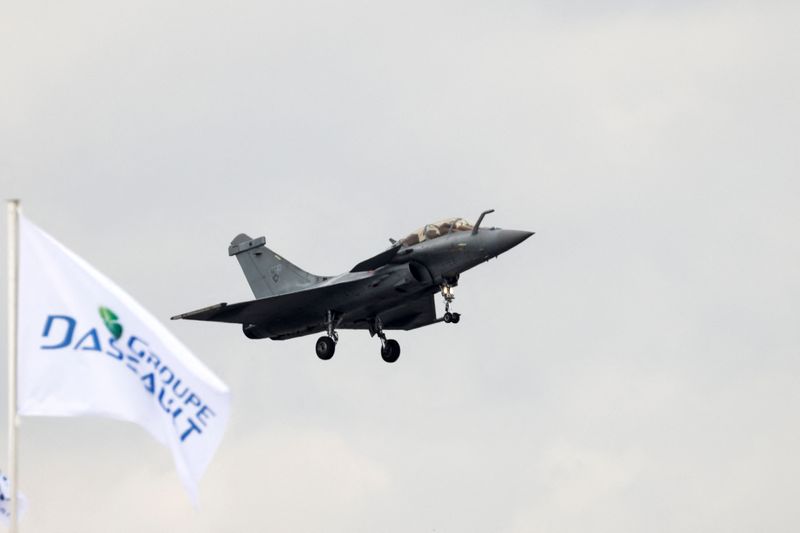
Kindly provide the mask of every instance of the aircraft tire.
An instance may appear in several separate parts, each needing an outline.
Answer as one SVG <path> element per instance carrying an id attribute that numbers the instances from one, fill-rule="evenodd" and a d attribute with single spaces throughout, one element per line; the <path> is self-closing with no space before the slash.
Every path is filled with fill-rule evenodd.
<path id="1" fill-rule="evenodd" d="M 386 346 L 381 348 L 381 355 L 384 361 L 388 363 L 392 363 L 396 362 L 399 357 L 400 353 L 400 345 L 396 340 L 392 339 L 388 339 L 386 342 Z"/>
<path id="2" fill-rule="evenodd" d="M 445 323 L 449 323 L 453 321 L 453 315 L 449 312 L 445 312 L 443 318 Z"/>
<path id="3" fill-rule="evenodd" d="M 331 337 L 323 336 L 319 337 L 316 343 L 316 353 L 319 358 L 323 360 L 328 360 L 332 358 L 334 354 L 336 345 L 334 341 Z"/>
<path id="4" fill-rule="evenodd" d="M 458 313 L 453 313 L 452 316 L 452 323 L 456 324 L 457 323 L 460 321 L 460 314 Z"/>

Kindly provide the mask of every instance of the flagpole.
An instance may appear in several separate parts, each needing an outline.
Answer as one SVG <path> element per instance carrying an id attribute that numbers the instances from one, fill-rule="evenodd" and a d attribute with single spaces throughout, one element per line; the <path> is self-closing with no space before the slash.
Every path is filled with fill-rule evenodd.
<path id="1" fill-rule="evenodd" d="M 8 305 L 7 313 L 8 365 L 8 451 L 9 484 L 11 501 L 10 533 L 18 533 L 18 502 L 17 485 L 18 473 L 17 450 L 17 429 L 18 425 L 17 408 L 17 318 L 18 308 L 19 232 L 18 227 L 20 203 L 18 199 L 7 200 L 7 221 L 8 235 L 7 239 L 8 279 L 7 297 Z"/>

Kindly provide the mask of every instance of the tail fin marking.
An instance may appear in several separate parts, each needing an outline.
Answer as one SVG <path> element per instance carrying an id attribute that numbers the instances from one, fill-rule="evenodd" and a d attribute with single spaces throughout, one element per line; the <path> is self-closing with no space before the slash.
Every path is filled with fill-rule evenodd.
<path id="1" fill-rule="evenodd" d="M 236 257 L 256 298 L 270 297 L 306 288 L 324 279 L 304 271 L 265 246 L 265 236 L 254 239 L 245 234 L 240 234 L 234 238 L 228 250 L 229 255 Z"/>

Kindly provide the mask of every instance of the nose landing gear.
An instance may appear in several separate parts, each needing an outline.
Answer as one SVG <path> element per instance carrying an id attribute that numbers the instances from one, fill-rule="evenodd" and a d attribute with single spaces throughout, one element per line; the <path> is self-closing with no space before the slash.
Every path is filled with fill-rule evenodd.
<path id="1" fill-rule="evenodd" d="M 446 280 L 441 286 L 441 294 L 445 301 L 445 312 L 443 318 L 444 322 L 449 323 L 459 323 L 461 314 L 450 311 L 450 307 L 455 297 L 452 291 L 453 285 Z"/>
<path id="2" fill-rule="evenodd" d="M 443 317 L 444 322 L 449 323 L 458 323 L 460 320 L 460 315 L 459 313 L 455 313 L 445 312 L 444 316 Z"/>

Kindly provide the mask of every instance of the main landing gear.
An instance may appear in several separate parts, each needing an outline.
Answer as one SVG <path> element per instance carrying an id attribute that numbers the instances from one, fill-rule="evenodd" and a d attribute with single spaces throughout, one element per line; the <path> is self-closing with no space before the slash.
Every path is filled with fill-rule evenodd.
<path id="1" fill-rule="evenodd" d="M 334 328 L 341 320 L 341 316 L 337 317 L 334 312 L 328 311 L 325 322 L 327 331 L 327 336 L 322 336 L 318 338 L 315 349 L 318 357 L 323 360 L 328 360 L 332 358 L 335 352 L 335 348 L 338 341 L 338 335 Z M 380 318 L 376 318 L 374 322 L 369 329 L 371 335 L 377 335 L 381 341 L 381 355 L 384 361 L 392 363 L 397 361 L 401 352 L 399 343 L 393 339 L 387 339 L 383 331 L 383 327 Z"/>
<path id="2" fill-rule="evenodd" d="M 385 334 L 383 333 L 383 329 L 381 320 L 378 316 L 375 320 L 373 328 L 371 328 L 370 333 L 379 337 L 381 341 L 381 355 L 384 361 L 388 363 L 392 363 L 396 362 L 400 354 L 400 345 L 395 339 L 387 339 Z"/>
<path id="3" fill-rule="evenodd" d="M 445 301 L 445 312 L 443 318 L 444 322 L 449 323 L 459 323 L 461 314 L 450 311 L 450 307 L 455 297 L 452 291 L 452 289 L 455 284 L 449 280 L 445 280 L 441 287 L 441 294 Z"/>
<path id="4" fill-rule="evenodd" d="M 328 360 L 332 358 L 335 352 L 336 343 L 338 342 L 338 335 L 335 329 L 335 324 L 338 324 L 334 312 L 329 310 L 326 317 L 327 336 L 319 337 L 316 343 L 316 353 L 319 358 L 323 360 Z"/>

